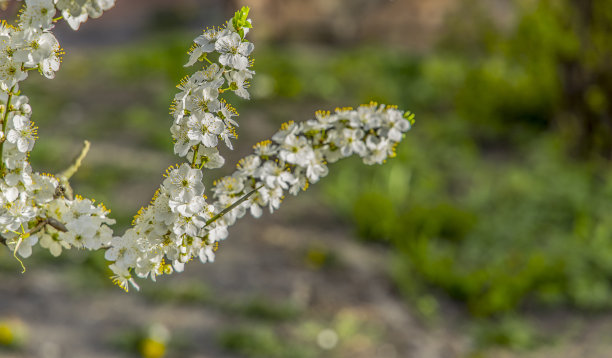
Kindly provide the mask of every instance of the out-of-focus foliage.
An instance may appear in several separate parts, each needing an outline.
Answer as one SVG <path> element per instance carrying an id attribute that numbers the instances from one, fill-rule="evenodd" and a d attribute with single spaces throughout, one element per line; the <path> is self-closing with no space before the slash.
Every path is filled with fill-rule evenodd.
<path id="1" fill-rule="evenodd" d="M 509 131 L 523 128 L 538 129 L 555 127 L 569 144 L 568 148 L 573 154 L 583 158 L 591 155 L 612 156 L 612 45 L 612 3 L 606 0 L 515 0 L 517 15 L 516 25 L 511 29 L 504 31 L 496 29 L 490 16 L 478 8 L 482 1 L 465 1 L 466 5 L 451 19 L 448 34 L 440 45 L 440 52 L 456 60 L 465 61 L 465 76 L 455 89 L 454 104 L 462 118 L 481 127 L 479 135 L 486 141 L 507 138 Z"/>
<path id="2" fill-rule="evenodd" d="M 419 126 L 417 135 L 402 146 L 398 157 L 388 164 L 388 168 L 373 168 L 370 172 L 355 176 L 356 167 L 345 167 L 341 174 L 333 177 L 334 185 L 327 193 L 335 201 L 345 205 L 345 212 L 351 212 L 361 235 L 366 239 L 390 241 L 395 250 L 394 276 L 400 286 L 409 294 L 422 294 L 423 286 L 439 287 L 452 297 L 465 302 L 475 315 L 489 315 L 513 310 L 527 300 L 548 304 L 566 303 L 589 309 L 612 307 L 612 288 L 609 283 L 612 272 L 612 171 L 600 162 L 576 162 L 563 157 L 564 146 L 555 135 L 543 135 L 511 157 L 493 153 L 490 158 L 482 158 L 483 153 L 474 148 L 466 126 L 437 121 Z M 364 187 L 371 188 L 353 199 L 353 193 Z M 421 117 L 421 122 L 436 120 Z"/>
<path id="3" fill-rule="evenodd" d="M 327 192 L 333 204 L 352 218 L 360 235 L 367 240 L 383 240 L 391 245 L 395 254 L 393 274 L 399 287 L 418 304 L 432 288 L 466 304 L 474 315 L 489 316 L 512 311 L 528 304 L 543 306 L 571 306 L 592 310 L 612 307 L 612 173 L 609 159 L 612 146 L 612 114 L 609 102 L 612 94 L 612 3 L 604 0 L 582 1 L 534 1 L 517 2 L 516 22 L 512 28 L 499 29 L 478 10 L 477 2 L 471 1 L 449 23 L 451 28 L 436 52 L 417 64 L 419 78 L 411 82 L 423 84 L 425 93 L 437 93 L 418 104 L 416 126 L 399 149 L 399 156 L 384 167 L 364 171 L 349 165 L 332 179 L 333 183 Z"/>

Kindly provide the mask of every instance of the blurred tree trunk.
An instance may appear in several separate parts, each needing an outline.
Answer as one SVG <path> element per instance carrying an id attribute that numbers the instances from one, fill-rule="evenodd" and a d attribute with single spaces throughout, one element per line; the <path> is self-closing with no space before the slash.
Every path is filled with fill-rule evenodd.
<path id="1" fill-rule="evenodd" d="M 561 60 L 561 77 L 563 85 L 563 103 L 566 114 L 564 120 L 569 122 L 569 130 L 575 131 L 574 136 L 575 140 L 574 149 L 579 156 L 599 155 L 612 160 L 612 116 L 610 102 L 612 98 L 612 45 L 612 19 L 610 15 L 612 11 L 612 3 L 608 0 L 569 0 L 565 9 L 571 16 L 569 25 L 574 30 L 580 41 L 579 53 L 569 58 Z"/>

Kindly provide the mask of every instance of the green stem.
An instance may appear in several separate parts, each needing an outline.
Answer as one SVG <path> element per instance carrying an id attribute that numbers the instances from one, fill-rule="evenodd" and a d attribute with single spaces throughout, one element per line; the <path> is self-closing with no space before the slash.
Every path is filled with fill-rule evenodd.
<path id="1" fill-rule="evenodd" d="M 208 60 L 206 53 L 203 57 L 203 59 L 207 61 L 209 64 L 213 64 L 213 63 L 209 58 Z"/>
<path id="2" fill-rule="evenodd" d="M 219 213 L 207 221 L 204 227 L 208 226 L 209 225 L 223 216 L 246 200 L 256 192 L 263 187 L 263 184 L 258 187 L 254 189 L 228 207 L 223 210 Z"/>
<path id="3" fill-rule="evenodd" d="M 2 129 L 3 137 L 0 141 L 0 176 L 4 176 L 5 167 L 4 163 L 3 152 L 3 146 L 6 139 L 6 131 L 8 119 L 8 115 L 10 111 L 10 106 L 15 86 L 10 89 L 7 100 L 6 105 L 2 119 Z"/>
<path id="4" fill-rule="evenodd" d="M 194 168 L 196 168 L 196 164 L 197 154 L 198 153 L 200 144 L 196 145 L 198 146 L 193 147 L 194 151 L 191 167 Z"/>

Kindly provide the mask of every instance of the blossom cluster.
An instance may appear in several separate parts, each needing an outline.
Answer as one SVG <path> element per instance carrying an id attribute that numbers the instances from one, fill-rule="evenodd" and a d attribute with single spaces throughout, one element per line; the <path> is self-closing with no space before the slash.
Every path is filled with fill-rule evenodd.
<path id="1" fill-rule="evenodd" d="M 235 173 L 217 180 L 212 189 L 214 201 L 208 202 L 204 192 L 201 169 L 185 163 L 178 167 L 169 169 L 166 178 L 149 206 L 141 211 L 135 221 L 135 225 L 122 237 L 114 237 L 110 248 L 106 253 L 106 258 L 115 262 L 111 266 L 119 283 L 131 282 L 131 271 L 140 277 L 150 276 L 153 280 L 158 275 L 183 270 L 184 264 L 196 257 L 202 262 L 214 261 L 217 243 L 228 236 L 228 228 L 248 212 L 255 217 L 260 217 L 265 207 L 272 212 L 279 207 L 286 194 L 296 195 L 328 173 L 327 164 L 352 155 L 359 155 L 366 164 L 382 163 L 395 154 L 395 148 L 402 136 L 411 126 L 411 117 L 393 107 L 373 103 L 354 109 L 337 109 L 334 113 L 318 112 L 315 118 L 303 123 L 287 122 L 270 140 L 259 143 L 254 147 L 254 153 L 240 160 Z"/>
<path id="2" fill-rule="evenodd" d="M 395 149 L 405 132 L 411 128 L 411 114 L 406 114 L 395 107 L 372 103 L 355 109 L 350 108 L 336 109 L 335 113 L 319 111 L 314 118 L 302 123 L 288 122 L 283 124 L 280 130 L 273 135 L 271 140 L 261 142 L 254 146 L 254 153 L 240 160 L 236 171 L 231 175 L 218 180 L 213 189 L 216 208 L 226 208 L 247 192 L 256 191 L 246 201 L 221 219 L 226 225 L 231 225 L 248 211 L 255 217 L 261 216 L 263 208 L 268 208 L 272 212 L 277 209 L 287 193 L 295 195 L 328 174 L 328 164 L 353 155 L 359 155 L 365 164 L 383 164 L 388 157 L 395 157 Z"/>
<path id="3" fill-rule="evenodd" d="M 37 70 L 47 78 L 53 78 L 60 65 L 62 51 L 57 40 L 51 31 L 59 18 L 55 18 L 56 12 L 60 12 L 74 30 L 90 16 L 95 17 L 113 5 L 114 0 L 89 0 L 85 1 L 65 0 L 26 0 L 16 27 L 4 22 L 0 23 L 0 119 L 1 123 L 0 138 L 0 241 L 22 257 L 30 257 L 33 245 L 39 243 L 57 257 L 63 248 L 82 247 L 95 250 L 110 242 L 112 231 L 107 225 L 115 222 L 107 217 L 108 212 L 103 205 L 95 205 L 92 200 L 67 196 L 59 179 L 51 175 L 34 173 L 28 161 L 28 157 L 34 146 L 37 136 L 36 128 L 31 119 L 32 111 L 26 96 L 20 95 L 19 83 L 27 78 L 30 71 Z"/>
<path id="4" fill-rule="evenodd" d="M 141 209 L 134 221 L 134 225 L 122 237 L 114 237 L 105 255 L 106 259 L 114 263 L 109 266 L 115 274 L 114 281 L 126 289 L 128 281 L 135 285 L 132 276 L 133 272 L 140 277 L 149 277 L 154 280 L 159 275 L 183 270 L 184 264 L 194 257 L 199 257 L 202 262 L 213 261 L 216 242 L 227 237 L 226 227 L 217 222 L 209 222 L 217 213 L 215 206 L 208 203 L 204 195 L 203 175 L 202 170 L 222 167 L 225 161 L 217 149 L 220 140 L 232 149 L 231 139 L 236 138 L 235 127 L 239 125 L 234 118 L 237 114 L 236 110 L 220 96 L 227 92 L 232 92 L 245 99 L 249 99 L 248 81 L 255 73 L 250 69 L 252 62 L 249 57 L 255 46 L 244 38 L 252 24 L 246 17 L 247 9 L 243 7 L 223 28 L 208 29 L 194 40 L 187 67 L 199 62 L 205 63 L 202 69 L 183 79 L 177 87 L 181 91 L 175 95 L 172 105 L 173 122 L 170 129 L 174 142 L 174 152 L 189 162 L 168 169 L 165 179 L 148 207 Z"/>
<path id="5" fill-rule="evenodd" d="M 356 109 L 344 108 L 331 112 L 317 112 L 314 118 L 302 123 L 288 122 L 269 140 L 256 144 L 252 154 L 240 160 L 234 173 L 216 181 L 211 189 L 212 199 L 206 197 L 202 170 L 220 168 L 226 162 L 217 149 L 221 142 L 232 150 L 232 140 L 236 138 L 237 112 L 223 97 L 228 92 L 249 100 L 249 82 L 255 74 L 250 56 L 255 46 L 245 38 L 251 26 L 247 8 L 242 8 L 222 28 L 208 29 L 194 40 L 186 66 L 202 66 L 196 72 L 182 80 L 171 106 L 172 122 L 170 130 L 174 143 L 174 151 L 184 162 L 168 168 L 165 178 L 148 206 L 140 210 L 131 227 L 122 236 L 114 235 L 109 226 L 114 223 L 105 207 L 81 196 L 72 197 L 66 177 L 33 173 L 27 158 L 36 141 L 36 128 L 30 120 L 32 112 L 26 97 L 19 94 L 18 85 L 31 69 L 37 69 L 49 78 L 58 70 L 61 51 L 51 32 L 56 11 L 60 11 L 71 27 L 76 28 L 89 17 L 95 17 L 113 5 L 113 0 L 27 0 L 17 28 L 2 24 L 0 35 L 1 55 L 15 68 L 0 77 L 0 100 L 2 117 L 0 179 L 0 241 L 22 257 L 29 257 L 36 242 L 57 256 L 65 249 L 74 248 L 104 250 L 115 282 L 127 291 L 129 283 L 136 287 L 135 277 L 155 279 L 160 275 L 183 270 L 186 263 L 196 257 L 202 262 L 213 262 L 218 243 L 228 237 L 228 228 L 248 212 L 255 217 L 261 216 L 264 209 L 277 210 L 287 193 L 295 195 L 328 174 L 328 164 L 353 155 L 359 155 L 365 164 L 381 163 L 395 155 L 395 148 L 412 125 L 413 115 L 393 107 L 373 103 Z"/>

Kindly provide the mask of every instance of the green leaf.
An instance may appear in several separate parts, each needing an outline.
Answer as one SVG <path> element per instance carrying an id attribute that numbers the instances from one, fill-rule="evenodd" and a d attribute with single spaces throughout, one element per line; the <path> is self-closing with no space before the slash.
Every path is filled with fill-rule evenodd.
<path id="1" fill-rule="evenodd" d="M 237 11 L 232 19 L 232 25 L 241 36 L 244 39 L 244 28 L 252 28 L 251 24 L 248 20 L 248 16 L 250 9 L 248 6 L 244 6 L 238 11 Z"/>

